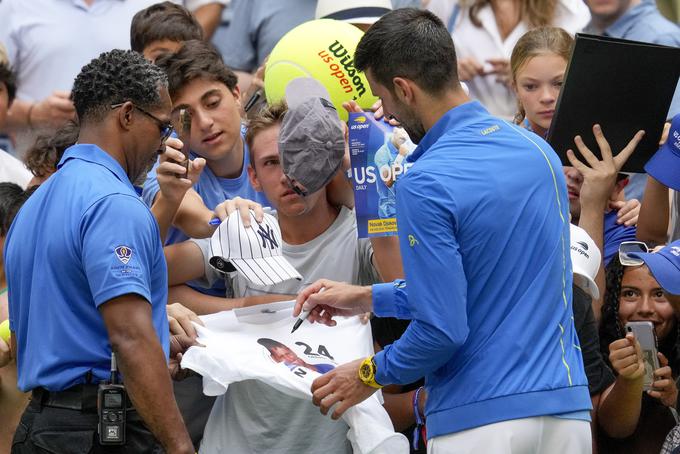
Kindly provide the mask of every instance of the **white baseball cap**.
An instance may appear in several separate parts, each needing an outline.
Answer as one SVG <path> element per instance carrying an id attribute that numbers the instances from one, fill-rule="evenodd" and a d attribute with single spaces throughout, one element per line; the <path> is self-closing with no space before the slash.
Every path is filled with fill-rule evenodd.
<path id="1" fill-rule="evenodd" d="M 381 16 L 391 11 L 392 7 L 391 0 L 346 0 L 342 1 L 334 0 L 318 0 L 315 15 L 315 19 L 333 19 L 355 24 L 362 24 L 371 25 L 377 21 Z"/>
<path id="2" fill-rule="evenodd" d="M 573 278 L 574 283 L 595 299 L 599 299 L 599 290 L 594 280 L 599 269 L 602 258 L 601 252 L 592 239 L 585 230 L 573 224 L 570 224 L 570 253 L 572 262 Z"/>
<path id="3" fill-rule="evenodd" d="M 272 285 L 292 279 L 302 280 L 302 276 L 282 255 L 282 241 L 280 228 L 276 219 L 268 214 L 264 214 L 263 223 L 258 223 L 255 219 L 254 213 L 250 211 L 251 223 L 250 227 L 244 227 L 239 212 L 235 211 L 224 220 L 214 233 L 210 240 L 211 256 L 209 260 L 210 265 L 217 270 L 223 272 L 237 271 L 254 284 L 263 286 Z"/>

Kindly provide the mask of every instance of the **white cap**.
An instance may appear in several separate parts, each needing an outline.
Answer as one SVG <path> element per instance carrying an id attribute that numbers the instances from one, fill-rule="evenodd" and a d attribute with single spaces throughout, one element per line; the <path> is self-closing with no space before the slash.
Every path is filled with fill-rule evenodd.
<path id="1" fill-rule="evenodd" d="M 599 269 L 602 258 L 601 252 L 592 239 L 585 230 L 573 224 L 570 224 L 570 233 L 571 243 L 570 248 L 574 283 L 595 299 L 599 299 L 599 290 L 595 282 L 595 278 Z"/>
<path id="2" fill-rule="evenodd" d="M 239 212 L 235 211 L 224 220 L 217 229 L 210 240 L 211 256 L 209 262 L 212 267 L 221 272 L 228 272 L 236 270 L 254 284 L 263 286 L 272 285 L 292 279 L 302 280 L 302 276 L 298 272 L 282 255 L 282 241 L 280 228 L 276 219 L 268 214 L 264 214 L 263 223 L 256 223 L 254 212 L 250 211 L 251 221 L 250 227 L 244 228 Z"/>
<path id="3" fill-rule="evenodd" d="M 318 0 L 315 16 L 315 19 L 333 19 L 354 24 L 366 24 L 371 25 L 377 21 L 383 15 L 392 10 L 391 0 Z"/>
<path id="4" fill-rule="evenodd" d="M 309 77 L 300 77 L 292 80 L 286 85 L 285 92 L 285 96 L 286 104 L 289 110 L 294 108 L 302 104 L 310 98 L 321 98 L 330 101 L 331 99 L 330 95 L 327 90 L 317 79 Z"/>

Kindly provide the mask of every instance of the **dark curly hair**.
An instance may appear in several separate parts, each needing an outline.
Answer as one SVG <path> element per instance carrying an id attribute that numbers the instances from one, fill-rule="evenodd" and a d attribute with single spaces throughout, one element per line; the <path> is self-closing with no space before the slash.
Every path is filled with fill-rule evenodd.
<path id="1" fill-rule="evenodd" d="M 167 87 L 167 79 L 163 71 L 148 61 L 139 53 L 129 50 L 114 49 L 108 52 L 103 53 L 83 67 L 75 79 L 72 91 L 72 97 L 79 121 L 81 126 L 88 121 L 98 121 L 109 111 L 111 105 L 128 101 L 132 101 L 135 105 L 152 110 L 160 105 L 160 88 Z"/>
<path id="2" fill-rule="evenodd" d="M 136 13 L 132 20 L 130 33 L 132 50 L 142 53 L 147 46 L 153 42 L 167 40 L 181 42 L 193 39 L 203 39 L 203 30 L 191 12 L 182 6 L 169 1 L 165 1 L 150 6 Z"/>
<path id="3" fill-rule="evenodd" d="M 0 84 L 4 84 L 8 93 L 9 106 L 11 105 L 15 97 L 17 85 L 16 84 L 16 77 L 10 66 L 6 63 L 0 63 Z"/>
<path id="4" fill-rule="evenodd" d="M 155 63 L 167 73 L 170 97 L 174 100 L 179 91 L 196 78 L 201 78 L 224 83 L 232 91 L 236 88 L 238 80 L 234 72 L 225 65 L 220 54 L 212 44 L 197 40 L 191 40 L 185 42 L 181 48 L 174 54 L 166 54 L 159 57 Z"/>
<path id="5" fill-rule="evenodd" d="M 16 215 L 23 204 L 38 186 L 34 186 L 24 191 L 21 187 L 14 183 L 8 182 L 2 182 L 0 185 L 0 236 L 6 237 L 10 227 Z"/>
<path id="6" fill-rule="evenodd" d="M 619 301 L 621 293 L 622 281 L 626 267 L 621 264 L 616 254 L 607 266 L 605 271 L 606 281 L 606 289 L 602 309 L 602 315 L 599 334 L 600 340 L 600 349 L 604 359 L 610 367 L 609 359 L 609 346 L 612 342 L 625 336 L 624 328 L 619 321 Z M 674 376 L 680 371 L 680 325 L 676 318 L 674 329 L 665 339 L 659 339 L 659 351 L 665 355 L 669 362 Z"/>
<path id="7" fill-rule="evenodd" d="M 57 166 L 65 150 L 77 142 L 79 131 L 79 126 L 70 120 L 68 123 L 51 134 L 42 135 L 38 136 L 35 142 L 27 151 L 24 160 L 27 168 L 32 172 L 34 176 L 41 178 L 46 178 L 57 170 Z"/>

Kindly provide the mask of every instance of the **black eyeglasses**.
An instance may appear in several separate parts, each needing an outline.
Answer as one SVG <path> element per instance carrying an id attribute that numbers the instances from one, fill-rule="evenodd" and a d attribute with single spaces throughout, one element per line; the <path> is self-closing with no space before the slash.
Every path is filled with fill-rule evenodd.
<path id="1" fill-rule="evenodd" d="M 163 121 L 154 115 L 142 108 L 134 104 L 132 104 L 134 108 L 138 110 L 153 120 L 156 124 L 159 130 L 161 140 L 161 144 L 164 144 L 166 140 L 170 137 L 174 129 L 172 123 Z M 120 107 L 125 103 L 120 103 L 111 105 L 111 109 L 115 109 Z"/>

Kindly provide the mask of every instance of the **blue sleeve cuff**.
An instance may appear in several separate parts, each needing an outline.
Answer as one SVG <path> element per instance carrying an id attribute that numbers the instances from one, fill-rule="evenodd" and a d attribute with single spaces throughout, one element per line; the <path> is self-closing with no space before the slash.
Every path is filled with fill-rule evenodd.
<path id="1" fill-rule="evenodd" d="M 395 317 L 394 285 L 390 281 L 390 283 L 373 284 L 372 289 L 372 300 L 373 312 L 380 317 Z"/>
<path id="2" fill-rule="evenodd" d="M 386 374 L 387 369 L 386 358 L 386 351 L 391 348 L 391 345 L 387 345 L 385 349 L 375 354 L 373 358 L 374 362 L 376 365 L 376 373 L 375 378 L 376 382 L 383 386 L 386 386 L 392 384 Z"/>
<path id="3" fill-rule="evenodd" d="M 392 317 L 402 319 L 411 319 L 412 315 L 408 306 L 408 296 L 406 290 L 406 282 L 400 278 L 390 283 L 376 284 L 372 286 L 372 298 L 373 312 L 380 317 Z"/>

